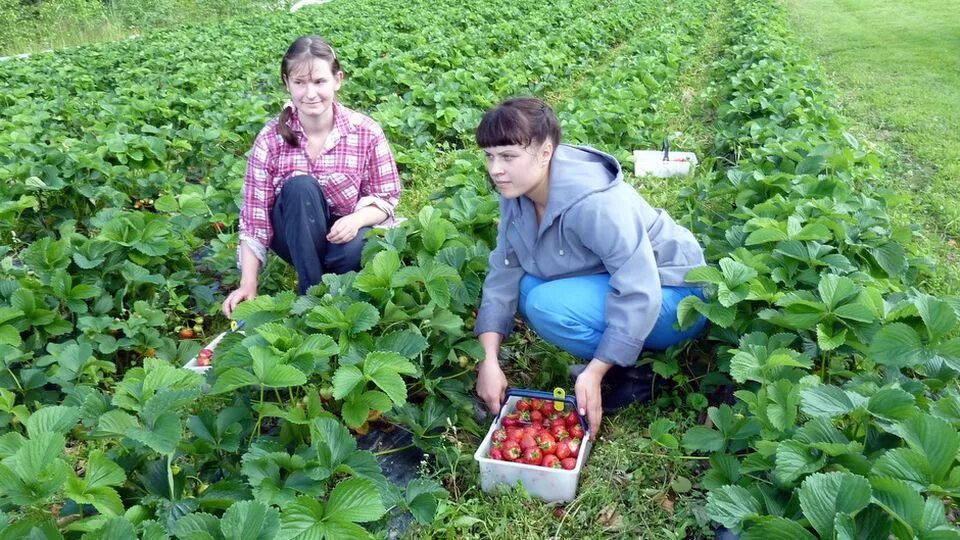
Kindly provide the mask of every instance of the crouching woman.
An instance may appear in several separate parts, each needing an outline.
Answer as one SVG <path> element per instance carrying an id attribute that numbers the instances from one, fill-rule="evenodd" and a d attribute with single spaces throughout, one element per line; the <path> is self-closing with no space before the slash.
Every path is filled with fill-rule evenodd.
<path id="1" fill-rule="evenodd" d="M 576 396 L 580 413 L 586 415 L 595 437 L 604 411 L 610 412 L 631 402 L 650 398 L 652 373 L 648 367 L 634 367 L 642 350 L 662 350 L 699 334 L 707 324 L 703 318 L 685 331 L 676 329 L 678 303 L 689 295 L 703 295 L 700 288 L 684 281 L 688 271 L 705 264 L 702 249 L 690 231 L 677 224 L 665 211 L 653 207 L 626 182 L 617 159 L 590 147 L 563 145 L 558 120 L 550 107 L 536 98 L 513 98 L 486 112 L 476 132 L 476 141 L 485 154 L 488 173 L 501 198 L 497 245 L 491 254 L 474 331 L 486 352 L 478 368 L 477 393 L 492 411 L 499 411 L 508 382 L 499 364 L 499 345 L 511 332 L 516 311 L 539 336 L 589 363 L 574 367 Z"/>
<path id="2" fill-rule="evenodd" d="M 303 36 L 292 42 L 281 62 L 281 78 L 291 99 L 279 116 L 269 121 L 256 138 L 248 160 L 240 222 L 239 262 L 241 273 L 240 287 L 228 295 L 223 305 L 223 313 L 229 318 L 239 302 L 254 298 L 257 293 L 258 274 L 270 249 L 293 266 L 297 272 L 299 293 L 320 282 L 323 273 L 342 273 L 359 269 L 365 233 L 374 225 L 388 226 L 392 224 L 401 189 L 397 167 L 382 129 L 374 120 L 339 103 L 337 97 L 344 75 L 334 49 L 318 36 Z"/>

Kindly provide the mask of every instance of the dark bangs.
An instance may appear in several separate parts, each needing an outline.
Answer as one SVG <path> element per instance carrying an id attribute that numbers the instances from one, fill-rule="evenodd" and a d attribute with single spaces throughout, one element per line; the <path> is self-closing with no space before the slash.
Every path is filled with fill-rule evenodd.
<path id="1" fill-rule="evenodd" d="M 519 145 L 525 147 L 531 144 L 539 144 L 550 139 L 556 147 L 560 142 L 560 132 L 559 123 L 551 108 L 539 99 L 530 97 L 509 99 L 486 112 L 476 130 L 476 141 L 479 147 L 484 148 L 499 146 Z"/>

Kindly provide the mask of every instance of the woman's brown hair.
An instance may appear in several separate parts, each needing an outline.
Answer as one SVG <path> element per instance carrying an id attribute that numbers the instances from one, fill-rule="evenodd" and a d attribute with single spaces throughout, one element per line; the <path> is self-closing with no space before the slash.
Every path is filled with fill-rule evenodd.
<path id="1" fill-rule="evenodd" d="M 561 131 L 559 122 L 552 108 L 543 101 L 534 97 L 514 97 L 506 100 L 486 112 L 476 130 L 476 142 L 482 148 L 499 146 L 518 145 L 525 147 L 531 144 L 540 144 L 547 140 L 551 141 L 556 149 L 561 140 Z"/>

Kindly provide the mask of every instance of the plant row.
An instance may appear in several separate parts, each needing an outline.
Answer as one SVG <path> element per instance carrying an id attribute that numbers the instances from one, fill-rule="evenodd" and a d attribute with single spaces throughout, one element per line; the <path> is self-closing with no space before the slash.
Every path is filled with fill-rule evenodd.
<path id="1" fill-rule="evenodd" d="M 417 4 L 387 12 L 369 3 L 352 3 L 333 28 L 327 18 L 311 19 L 336 45 L 340 28 L 355 28 L 338 51 L 352 75 L 343 98 L 360 110 L 371 110 L 387 126 L 406 109 L 387 112 L 379 106 L 399 95 L 411 111 L 430 109 L 427 132 L 451 134 L 421 143 L 412 124 L 397 127 L 390 138 L 399 155 L 441 146 L 450 163 L 436 172 L 437 157 L 421 153 L 404 169 L 427 171 L 448 187 L 448 195 L 367 244 L 361 273 L 327 277 L 309 295 L 277 294 L 242 303 L 236 314 L 247 326 L 219 343 L 207 379 L 176 368 L 200 349 L 199 342 L 169 337 L 176 321 L 208 332 L 212 321 L 194 319 L 214 308 L 219 292 L 214 282 L 232 263 L 235 233 L 209 234 L 209 224 L 235 221 L 243 158 L 253 135 L 281 102 L 272 73 L 284 46 L 305 23 L 282 16 L 158 35 L 144 40 L 78 50 L 60 59 L 41 56 L 4 73 L 1 101 L 17 106 L 2 121 L 8 142 L 0 152 L 0 166 L 10 176 L 9 198 L 2 202 L 3 233 L 14 240 L 3 258 L 0 316 L 0 508 L 15 522 L 2 532 L 9 535 L 226 538 L 259 529 L 261 538 L 364 537 L 402 510 L 427 524 L 446 493 L 434 480 L 415 479 L 402 489 L 385 480 L 375 455 L 358 448 L 355 436 L 378 424 L 403 426 L 417 445 L 447 461 L 444 432 L 452 422 L 480 434 L 472 419 L 472 359 L 481 353 L 469 332 L 495 227 L 496 202 L 487 189 L 477 152 L 464 150 L 471 125 L 449 125 L 436 94 L 474 96 L 457 111 L 475 120 L 486 106 L 509 94 L 546 92 L 592 71 L 592 58 L 627 37 L 654 3 L 621 1 L 599 8 L 490 5 L 477 20 L 455 4 Z M 423 88 L 444 78 L 454 65 L 491 78 L 492 88 Z M 663 83 L 670 77 L 655 39 L 669 31 L 659 26 L 647 34 L 649 64 Z M 479 38 L 505 48 L 503 65 L 471 43 Z M 387 65 L 410 90 L 379 88 Z M 376 14 L 385 23 L 375 31 L 351 21 Z M 422 54 L 386 61 L 409 47 Z M 213 253 L 197 252 L 212 235 Z M 531 22 L 501 19 L 504 10 Z"/>
<path id="2" fill-rule="evenodd" d="M 716 366 L 736 383 L 735 402 L 709 408 L 710 423 L 685 432 L 683 447 L 710 455 L 710 467 L 701 484 L 709 491 L 707 510 L 709 517 L 749 538 L 958 538 L 960 532 L 950 520 L 960 489 L 960 433 L 958 300 L 933 297 L 914 288 L 925 261 L 911 254 L 912 229 L 891 223 L 884 197 L 870 187 L 881 172 L 875 159 L 844 128 L 815 69 L 805 64 L 788 38 L 781 9 L 763 0 L 736 0 L 726 56 L 716 65 L 722 76 L 710 92 L 717 105 L 717 153 L 730 164 L 700 179 L 686 194 L 692 224 L 713 264 L 687 277 L 710 288 L 709 300 L 689 299 L 680 306 L 682 321 L 701 314 L 710 319 Z"/>

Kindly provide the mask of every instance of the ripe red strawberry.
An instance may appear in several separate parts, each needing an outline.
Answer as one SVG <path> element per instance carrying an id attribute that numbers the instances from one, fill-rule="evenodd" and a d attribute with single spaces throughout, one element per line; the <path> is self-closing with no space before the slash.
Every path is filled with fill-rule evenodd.
<path id="1" fill-rule="evenodd" d="M 509 427 L 518 425 L 519 415 L 518 413 L 512 413 L 505 416 L 502 421 L 502 426 Z"/>
<path id="2" fill-rule="evenodd" d="M 205 348 L 198 353 L 197 358 L 197 364 L 200 366 L 209 366 L 211 363 L 213 355 L 213 350 Z"/>
<path id="3" fill-rule="evenodd" d="M 564 418 L 564 421 L 567 427 L 571 427 L 575 425 L 580 425 L 580 421 L 579 416 L 576 411 L 570 410 Z"/>
<path id="4" fill-rule="evenodd" d="M 537 432 L 543 431 L 544 428 L 542 423 L 538 421 L 531 423 L 530 427 L 532 427 L 536 433 Z"/>
<path id="5" fill-rule="evenodd" d="M 537 430 L 534 426 L 527 426 L 523 427 L 523 433 L 524 435 L 528 435 L 532 437 L 535 437 L 538 431 Z"/>
<path id="6" fill-rule="evenodd" d="M 195 337 L 195 333 L 193 329 L 189 327 L 185 327 L 179 331 L 179 335 L 181 339 L 192 339 Z"/>
<path id="7" fill-rule="evenodd" d="M 544 454 L 551 454 L 555 453 L 556 442 L 553 436 L 549 433 L 545 432 L 541 432 L 535 439 L 538 445 Z"/>
<path id="8" fill-rule="evenodd" d="M 515 425 L 510 427 L 506 428 L 507 438 L 515 441 L 519 442 L 523 435 L 523 430 Z"/>
<path id="9" fill-rule="evenodd" d="M 555 455 L 561 460 L 572 456 L 571 450 L 569 445 L 565 441 L 561 441 L 556 444 L 555 449 Z"/>
<path id="10" fill-rule="evenodd" d="M 534 410 L 530 412 L 530 418 L 532 423 L 538 423 L 542 424 L 543 420 L 544 420 L 544 416 L 541 410 Z"/>
<path id="11" fill-rule="evenodd" d="M 529 424 L 531 421 L 530 411 L 520 411 L 519 413 L 518 424 Z"/>
<path id="12" fill-rule="evenodd" d="M 570 438 L 569 432 L 567 430 L 564 424 L 560 423 L 561 424 L 554 425 L 551 429 L 551 433 L 557 441 L 562 441 Z"/>
<path id="13" fill-rule="evenodd" d="M 578 423 L 568 428 L 569 433 L 572 438 L 580 439 L 584 439 L 584 433 L 583 428 L 581 424 Z"/>
<path id="14" fill-rule="evenodd" d="M 519 443 L 520 447 L 524 450 L 538 446 L 534 437 L 528 434 L 524 434 Z"/>
<path id="15" fill-rule="evenodd" d="M 542 400 L 537 398 L 533 398 L 531 403 L 532 407 L 532 410 L 541 411 L 543 410 L 545 402 Z"/>
<path id="16" fill-rule="evenodd" d="M 505 428 L 499 428 L 493 432 L 492 439 L 493 443 L 498 446 L 507 439 L 507 433 Z"/>
<path id="17" fill-rule="evenodd" d="M 558 469 L 563 468 L 560 459 L 556 455 L 548 454 L 543 457 L 542 464 L 543 467 Z"/>
<path id="18" fill-rule="evenodd" d="M 502 452 L 500 448 L 493 448 L 490 450 L 489 457 L 492 459 L 499 460 L 503 460 L 504 458 Z"/>
<path id="19" fill-rule="evenodd" d="M 524 450 L 521 460 L 522 463 L 533 465 L 540 465 L 543 459 L 543 455 L 539 448 L 535 447 L 531 447 Z"/>
<path id="20" fill-rule="evenodd" d="M 515 461 L 520 458 L 522 454 L 522 450 L 516 441 L 508 439 L 509 440 L 505 441 L 501 450 L 503 459 L 509 461 Z"/>
<path id="21" fill-rule="evenodd" d="M 575 468 L 577 462 L 576 458 L 570 457 L 561 460 L 561 464 L 564 470 L 571 470 Z"/>
<path id="22" fill-rule="evenodd" d="M 527 411 L 531 410 L 531 401 L 527 398 L 521 398 L 516 405 L 516 409 L 519 411 Z"/>

